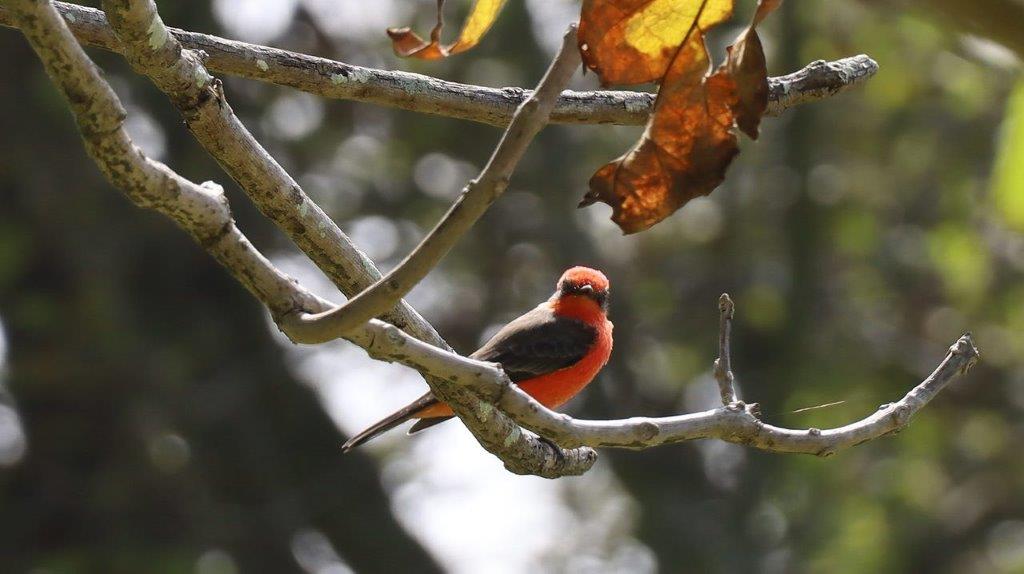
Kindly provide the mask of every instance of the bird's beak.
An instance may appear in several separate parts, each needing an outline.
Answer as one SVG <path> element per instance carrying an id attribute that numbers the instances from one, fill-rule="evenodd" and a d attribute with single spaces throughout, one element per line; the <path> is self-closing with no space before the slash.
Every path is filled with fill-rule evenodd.
<path id="1" fill-rule="evenodd" d="M 592 297 L 594 294 L 594 287 L 588 284 L 585 284 L 579 288 L 580 292 L 585 295 Z"/>

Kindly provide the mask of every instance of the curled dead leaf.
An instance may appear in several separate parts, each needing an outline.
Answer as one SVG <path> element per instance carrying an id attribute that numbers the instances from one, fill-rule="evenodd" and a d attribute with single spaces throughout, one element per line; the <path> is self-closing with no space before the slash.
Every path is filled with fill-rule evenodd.
<path id="1" fill-rule="evenodd" d="M 643 135 L 633 149 L 599 169 L 590 179 L 590 189 L 581 203 L 581 207 L 601 200 L 613 207 L 613 219 L 626 234 L 644 230 L 670 215 L 694 197 L 708 194 L 723 181 L 726 169 L 738 150 L 730 107 L 735 100 L 735 86 L 727 75 L 705 78 L 709 61 L 702 37 L 694 35 L 674 59 L 658 97 L 653 114 Z"/>
<path id="2" fill-rule="evenodd" d="M 389 28 L 387 32 L 392 41 L 393 48 L 396 54 L 402 57 L 411 57 L 427 60 L 441 59 L 467 50 L 477 45 L 493 24 L 507 0 L 477 0 L 465 22 L 457 40 L 451 44 L 445 46 L 441 41 L 441 33 L 444 27 L 443 12 L 444 0 L 437 0 L 437 22 L 431 32 L 429 41 L 424 40 L 408 27 Z"/>
<path id="3" fill-rule="evenodd" d="M 760 121 L 767 107 L 769 88 L 767 78 L 767 68 L 762 44 L 755 28 L 770 12 L 781 6 L 782 0 L 761 0 L 758 5 L 751 23 L 740 35 L 732 46 L 727 47 L 728 53 L 726 61 L 719 69 L 717 73 L 726 73 L 734 79 L 737 89 L 737 101 L 734 107 L 736 125 L 751 139 L 756 140 L 759 134 Z"/>
<path id="4" fill-rule="evenodd" d="M 600 74 L 603 84 L 634 83 L 659 79 L 659 91 L 655 106 L 642 137 L 627 154 L 599 168 L 590 181 L 590 189 L 580 203 L 581 207 L 600 201 L 613 207 L 613 219 L 626 234 L 648 229 L 696 197 L 708 194 L 724 180 L 726 169 L 738 152 L 735 126 L 756 140 L 759 123 L 767 105 L 768 85 L 763 49 L 754 27 L 780 4 L 782 0 L 761 0 L 751 23 L 730 47 L 726 62 L 713 74 L 709 73 L 710 61 L 704 42 L 704 32 L 732 15 L 732 0 L 705 0 L 698 2 L 683 0 L 585 0 L 581 25 L 581 48 L 586 66 Z M 669 17 L 688 14 L 688 29 L 680 39 L 680 22 Z"/>

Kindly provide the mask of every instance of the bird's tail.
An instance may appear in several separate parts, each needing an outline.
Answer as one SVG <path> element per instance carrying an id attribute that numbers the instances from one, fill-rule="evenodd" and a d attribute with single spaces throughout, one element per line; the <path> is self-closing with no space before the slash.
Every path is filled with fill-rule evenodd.
<path id="1" fill-rule="evenodd" d="M 356 435 L 343 444 L 342 451 L 347 452 L 354 448 L 399 425 L 412 418 L 423 409 L 437 403 L 437 399 L 431 394 L 427 394 L 369 427 Z"/>

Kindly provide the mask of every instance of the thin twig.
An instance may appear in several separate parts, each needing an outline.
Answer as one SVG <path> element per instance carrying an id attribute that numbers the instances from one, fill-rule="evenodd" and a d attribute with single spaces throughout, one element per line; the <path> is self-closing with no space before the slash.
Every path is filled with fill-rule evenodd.
<path id="1" fill-rule="evenodd" d="M 500 127 L 507 126 L 515 110 L 531 93 L 520 88 L 492 88 L 455 83 L 417 74 L 360 67 L 318 57 L 171 28 L 167 29 L 185 48 L 204 51 L 208 56 L 206 64 L 210 71 L 294 88 L 326 98 L 352 100 L 484 123 Z M 816 62 L 793 74 L 769 79 L 769 115 L 777 115 L 790 106 L 829 97 L 865 81 L 877 72 L 879 66 L 865 54 L 821 64 Z M 551 114 L 550 123 L 644 125 L 653 106 L 653 94 L 628 91 L 564 91 Z M 57 6 L 81 42 L 121 53 L 123 49 L 100 10 L 57 1 Z M 0 25 L 16 26 L 10 12 L 0 8 Z"/>
<path id="2" fill-rule="evenodd" d="M 411 253 L 399 265 L 371 287 L 337 308 L 321 314 L 299 314 L 289 330 L 304 342 L 315 343 L 336 339 L 387 309 L 403 297 L 428 274 L 506 189 L 513 171 L 529 145 L 545 124 L 559 94 L 582 62 L 576 45 L 576 27 L 572 24 L 564 37 L 562 46 L 531 97 L 522 103 L 479 176 L 465 187 L 461 195 L 441 220 Z"/>
<path id="3" fill-rule="evenodd" d="M 293 279 L 275 268 L 234 225 L 226 199 L 220 186 L 210 183 L 197 185 L 175 173 L 162 163 L 149 159 L 133 143 L 123 128 L 125 113 L 119 100 L 67 29 L 59 15 L 49 3 L 32 0 L 9 0 L 10 5 L 26 37 L 43 62 L 47 72 L 66 97 L 81 131 L 86 148 L 105 175 L 137 205 L 154 209 L 170 217 L 187 231 L 263 303 L 276 319 L 297 308 L 317 313 L 335 306 L 305 290 Z M 448 391 L 444 396 L 487 450 L 502 459 L 509 471 L 552 478 L 585 473 L 596 462 L 596 453 L 590 448 L 563 449 L 524 432 L 505 415 L 479 399 L 467 389 L 448 382 Z M 456 355 L 413 338 L 389 323 L 373 319 L 348 335 L 348 340 L 368 350 L 371 355 L 382 360 L 406 360 L 401 356 L 384 354 L 391 340 L 412 340 L 447 356 Z M 458 412 L 467 408 L 463 405 L 471 405 L 469 414 Z"/>
<path id="4" fill-rule="evenodd" d="M 719 354 L 714 363 L 714 376 L 718 384 L 723 405 L 732 405 L 738 400 L 734 388 L 735 378 L 731 366 L 731 328 L 734 311 L 734 303 L 726 292 L 720 296 L 719 303 L 720 318 L 719 327 Z"/>
<path id="5" fill-rule="evenodd" d="M 878 64 L 865 54 L 833 61 L 819 60 L 812 62 L 800 70 L 784 76 L 769 79 L 769 102 L 766 112 L 767 116 L 778 116 L 788 108 L 832 97 L 872 77 L 878 70 Z"/>

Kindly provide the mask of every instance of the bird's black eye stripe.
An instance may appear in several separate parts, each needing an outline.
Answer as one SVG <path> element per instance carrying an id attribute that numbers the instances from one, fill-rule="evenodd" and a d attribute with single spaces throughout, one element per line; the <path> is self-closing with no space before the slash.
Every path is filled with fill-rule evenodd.
<path id="1" fill-rule="evenodd" d="M 583 285 L 567 281 L 563 281 L 559 286 L 560 293 L 567 295 L 577 295 L 582 294 L 591 298 L 601 306 L 606 307 L 608 303 L 609 293 L 607 290 L 601 291 L 594 289 L 592 285 Z M 591 288 L 584 290 L 584 286 Z"/>
<path id="2" fill-rule="evenodd" d="M 588 285 L 580 284 L 569 282 L 565 282 L 561 287 L 561 292 L 568 294 L 578 294 L 583 293 L 589 291 L 593 291 L 592 287 Z M 591 287 L 591 290 L 585 290 L 584 287 Z"/>

